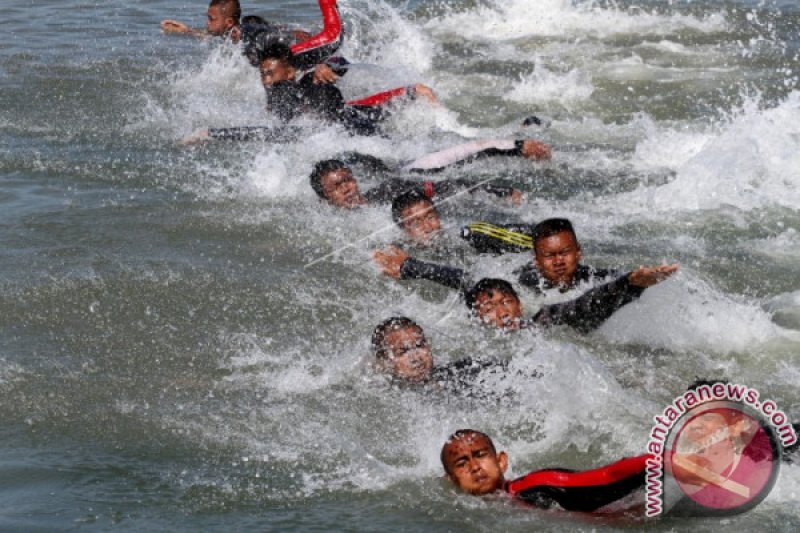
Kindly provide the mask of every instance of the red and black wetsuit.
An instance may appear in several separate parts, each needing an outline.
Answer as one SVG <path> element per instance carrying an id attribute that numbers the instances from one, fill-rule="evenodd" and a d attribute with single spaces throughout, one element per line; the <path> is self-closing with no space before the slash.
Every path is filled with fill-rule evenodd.
<path id="1" fill-rule="evenodd" d="M 650 456 L 646 454 L 641 456 L 630 457 L 596 469 L 584 471 L 576 471 L 564 469 L 548 469 L 532 472 L 520 478 L 505 483 L 504 490 L 516 498 L 534 506 L 547 509 L 556 504 L 566 510 L 573 511 L 592 512 L 615 502 L 643 487 L 645 483 L 646 461 Z"/>
<path id="2" fill-rule="evenodd" d="M 323 29 L 317 34 L 305 40 L 297 41 L 296 32 L 288 28 L 268 23 L 245 24 L 241 26 L 242 38 L 245 48 L 245 54 L 254 65 L 258 65 L 257 56 L 257 49 L 265 47 L 268 43 L 282 42 L 288 45 L 295 57 L 296 65 L 299 69 L 304 70 L 312 67 L 317 64 L 325 62 L 337 51 L 343 41 L 344 33 L 337 5 L 335 0 L 318 0 L 323 20 Z M 341 64 L 340 60 L 335 62 L 331 66 L 336 70 L 334 65 Z"/>

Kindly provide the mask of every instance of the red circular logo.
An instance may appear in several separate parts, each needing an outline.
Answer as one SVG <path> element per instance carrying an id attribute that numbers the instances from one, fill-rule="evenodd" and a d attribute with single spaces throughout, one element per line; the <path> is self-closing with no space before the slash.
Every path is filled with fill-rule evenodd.
<path id="1" fill-rule="evenodd" d="M 705 508 L 734 513 L 749 509 L 758 504 L 772 488 L 779 466 L 779 456 L 775 452 L 775 437 L 760 419 L 745 412 L 742 406 L 726 402 L 722 405 L 716 401 L 716 406 L 707 405 L 688 413 L 684 418 L 685 422 L 677 430 L 671 447 L 665 455 L 665 462 L 681 491 L 695 503 Z"/>

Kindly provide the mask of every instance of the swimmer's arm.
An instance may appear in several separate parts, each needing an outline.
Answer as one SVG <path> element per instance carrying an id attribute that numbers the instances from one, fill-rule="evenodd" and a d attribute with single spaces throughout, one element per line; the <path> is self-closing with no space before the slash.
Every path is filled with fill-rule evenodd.
<path id="1" fill-rule="evenodd" d="M 168 33 L 188 35 L 201 38 L 208 38 L 212 36 L 206 29 L 192 28 L 185 24 L 174 20 L 165 20 L 160 23 L 161 28 L 164 33 Z"/>
<path id="2" fill-rule="evenodd" d="M 476 185 L 473 181 L 462 179 L 451 179 L 434 182 L 428 181 L 423 182 L 423 187 L 428 187 L 429 184 L 436 196 L 449 196 L 461 191 L 466 191 L 471 193 L 480 191 L 488 193 L 501 198 L 510 198 L 515 205 L 519 205 L 522 200 L 522 192 L 509 186 L 500 185 L 492 182 L 484 183 Z"/>
<path id="3" fill-rule="evenodd" d="M 383 273 L 395 279 L 405 280 L 410 279 L 426 279 L 456 290 L 462 290 L 467 285 L 466 274 L 464 270 L 452 267 L 423 262 L 409 256 L 406 252 L 395 246 L 390 246 L 385 249 L 376 251 L 374 257 Z"/>
<path id="4" fill-rule="evenodd" d="M 406 165 L 403 170 L 414 172 L 424 172 L 439 171 L 449 166 L 464 164 L 487 157 L 503 156 L 522 157 L 537 160 L 549 160 L 552 154 L 549 146 L 539 141 L 530 139 L 512 140 L 485 139 L 467 142 L 453 147 L 426 155 Z"/>
<path id="5" fill-rule="evenodd" d="M 335 83 L 339 78 L 347 73 L 349 62 L 345 59 L 341 57 L 333 57 L 327 59 L 325 62 L 315 65 L 313 71 L 313 84 L 328 83 Z"/>
<path id="6" fill-rule="evenodd" d="M 291 128 L 283 127 L 279 128 L 268 126 L 251 126 L 249 127 L 215 128 L 203 129 L 196 131 L 180 141 L 180 145 L 188 145 L 204 143 L 214 140 L 219 141 L 256 141 L 289 142 L 298 138 L 298 128 Z"/>
<path id="7" fill-rule="evenodd" d="M 423 279 L 431 281 L 452 289 L 463 291 L 469 284 L 467 272 L 462 269 L 454 267 L 424 262 L 409 256 L 402 264 L 400 271 L 400 280 L 417 279 Z"/>
<path id="8" fill-rule="evenodd" d="M 323 19 L 323 28 L 320 33 L 303 40 L 290 47 L 300 67 L 308 68 L 323 61 L 338 49 L 343 39 L 343 29 L 341 20 L 335 0 L 318 0 Z M 298 33 L 294 37 L 302 37 Z"/>
<path id="9" fill-rule="evenodd" d="M 437 103 L 438 101 L 432 89 L 422 84 L 416 84 L 409 86 L 396 88 L 378 93 L 365 97 L 347 102 L 348 105 L 369 107 L 385 105 L 400 97 L 407 97 L 414 99 L 420 96 L 432 103 Z"/>
<path id="10" fill-rule="evenodd" d="M 645 288 L 639 287 L 632 284 L 627 275 L 609 283 L 593 288 L 574 300 L 545 306 L 533 317 L 532 322 L 538 325 L 546 327 L 558 325 L 568 325 L 583 333 L 587 333 L 597 328 L 619 309 L 640 296 Z"/>

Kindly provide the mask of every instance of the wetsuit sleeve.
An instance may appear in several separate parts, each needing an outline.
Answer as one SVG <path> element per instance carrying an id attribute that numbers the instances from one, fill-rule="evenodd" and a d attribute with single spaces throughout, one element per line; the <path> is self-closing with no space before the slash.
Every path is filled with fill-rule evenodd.
<path id="1" fill-rule="evenodd" d="M 566 510 L 575 511 L 591 512 L 614 502 L 628 495 L 645 484 L 646 461 L 650 456 L 646 454 L 638 456 L 626 458 L 601 468 L 578 472 L 562 469 L 550 469 L 535 471 L 523 477 L 506 483 L 505 490 L 515 497 L 537 507 L 548 508 L 556 503 Z"/>
<path id="2" fill-rule="evenodd" d="M 282 142 L 289 142 L 297 140 L 299 133 L 298 128 L 291 128 L 283 127 L 279 128 L 268 126 L 253 126 L 249 127 L 216 128 L 208 130 L 210 137 L 215 140 L 238 141 L 259 141 Z"/>
<path id="3" fill-rule="evenodd" d="M 522 156 L 522 140 L 478 140 L 455 146 L 441 151 L 428 154 L 404 166 L 404 170 L 412 172 L 428 172 L 441 170 L 448 166 L 456 164 L 463 164 L 481 158 L 501 155 L 514 156 Z"/>
<path id="4" fill-rule="evenodd" d="M 392 169 L 382 160 L 375 156 L 358 152 L 345 152 L 335 157 L 341 160 L 349 166 L 358 165 L 370 172 L 381 173 L 391 173 Z"/>
<path id="5" fill-rule="evenodd" d="M 375 187 L 366 191 L 364 195 L 369 203 L 387 203 L 392 202 L 394 198 L 402 194 L 411 190 L 417 190 L 424 192 L 419 182 L 413 182 L 397 178 L 393 178 L 384 181 Z"/>
<path id="6" fill-rule="evenodd" d="M 576 299 L 561 303 L 545 306 L 533 317 L 532 322 L 541 326 L 549 326 L 565 324 L 570 326 L 581 332 L 586 333 L 598 327 L 616 311 L 640 296 L 645 289 L 640 287 L 632 286 L 627 275 L 611 282 L 591 289 Z"/>
<path id="7" fill-rule="evenodd" d="M 400 279 L 426 279 L 456 290 L 464 290 L 468 284 L 466 272 L 462 269 L 420 261 L 412 257 L 408 257 L 402 264 L 400 272 Z"/>
<path id="8" fill-rule="evenodd" d="M 337 5 L 336 0 L 318 0 L 323 20 L 323 28 L 321 32 L 307 40 L 291 46 L 291 50 L 295 56 L 298 68 L 305 69 L 322 62 L 333 54 L 339 47 L 343 39 L 343 29 Z"/>
<path id="9" fill-rule="evenodd" d="M 415 92 L 413 87 L 401 87 L 381 92 L 365 97 L 356 100 L 348 101 L 347 104 L 353 106 L 363 106 L 370 107 L 384 105 L 399 97 L 407 96 L 407 95 L 413 98 Z"/>
<path id="10" fill-rule="evenodd" d="M 459 191 L 467 191 L 471 192 L 482 191 L 500 197 L 506 197 L 511 196 L 514 191 L 513 187 L 490 183 L 476 184 L 472 181 L 464 179 L 449 179 L 432 182 L 422 182 L 432 184 L 433 190 L 437 196 L 449 196 Z"/>

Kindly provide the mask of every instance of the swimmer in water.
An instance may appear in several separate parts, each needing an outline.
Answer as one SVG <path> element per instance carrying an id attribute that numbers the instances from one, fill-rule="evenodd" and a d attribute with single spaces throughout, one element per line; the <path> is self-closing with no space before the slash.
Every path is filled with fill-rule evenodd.
<path id="1" fill-rule="evenodd" d="M 242 41 L 245 46 L 245 54 L 253 65 L 257 67 L 258 50 L 273 42 L 281 42 L 291 47 L 297 65 L 306 70 L 315 66 L 315 79 L 317 83 L 331 83 L 346 71 L 345 67 L 347 61 L 333 56 L 342 43 L 344 34 L 336 0 L 320 0 L 319 4 L 323 19 L 323 29 L 315 36 L 303 30 L 291 29 L 285 26 L 273 24 L 258 16 L 241 17 L 241 8 L 238 0 L 211 0 L 207 14 L 207 24 L 205 30 L 191 28 L 183 23 L 172 20 L 162 20 L 161 27 L 164 32 L 202 37 L 216 36 L 228 39 L 235 43 Z"/>
<path id="2" fill-rule="evenodd" d="M 573 290 L 583 284 L 595 284 L 619 277 L 622 273 L 618 270 L 596 268 L 582 264 L 582 250 L 571 222 L 563 218 L 552 218 L 540 222 L 533 228 L 531 235 L 533 246 L 533 261 L 516 271 L 520 285 L 539 293 L 549 290 L 556 289 L 561 292 Z M 378 252 L 383 273 L 396 279 L 427 279 L 451 288 L 463 290 L 472 285 L 471 276 L 465 269 L 425 262 L 412 257 L 400 248 L 392 246 Z"/>
<path id="3" fill-rule="evenodd" d="M 389 375 L 397 384 L 429 386 L 472 397 L 498 397 L 481 391 L 479 386 L 487 375 L 507 372 L 508 362 L 489 358 L 475 359 L 469 357 L 442 365 L 434 365 L 431 346 L 421 326 L 408 317 L 390 317 L 374 328 L 371 341 L 375 357 L 375 369 L 379 372 Z M 534 371 L 527 376 L 536 379 L 542 375 Z"/>
<path id="4" fill-rule="evenodd" d="M 310 177 L 310 184 L 319 197 L 335 206 L 350 209 L 369 204 L 390 202 L 397 196 L 409 191 L 416 190 L 428 198 L 449 196 L 458 191 L 483 191 L 499 197 L 509 197 L 513 203 L 517 204 L 521 201 L 522 193 L 515 189 L 490 182 L 476 186 L 472 181 L 460 179 L 450 179 L 435 181 L 414 180 L 399 178 L 389 178 L 384 180 L 377 186 L 362 193 L 351 169 L 341 160 L 327 160 L 316 163 Z"/>
<path id="5" fill-rule="evenodd" d="M 598 327 L 620 308 L 641 296 L 645 289 L 666 279 L 678 270 L 678 264 L 653 267 L 640 267 L 613 281 L 591 289 L 577 298 L 569 301 L 544 306 L 531 318 L 523 318 L 522 304 L 511 284 L 504 280 L 492 278 L 483 278 L 464 294 L 465 302 L 470 311 L 483 323 L 505 330 L 515 330 L 533 327 L 549 327 L 559 325 L 567 325 L 585 334 Z"/>
<path id="6" fill-rule="evenodd" d="M 522 477 L 509 481 L 505 479 L 509 461 L 506 452 L 497 452 L 495 445 L 487 434 L 473 429 L 462 429 L 453 433 L 442 447 L 440 458 L 446 477 L 457 487 L 467 493 L 480 496 L 502 491 L 523 502 L 541 509 L 550 509 L 556 507 L 569 511 L 592 512 L 617 512 L 634 507 L 641 507 L 644 502 L 643 488 L 645 481 L 647 454 L 623 459 L 593 470 L 578 471 L 556 468 L 534 471 Z"/>
<path id="7" fill-rule="evenodd" d="M 342 124 L 351 134 L 372 135 L 378 132 L 378 124 L 388 116 L 385 105 L 404 96 L 413 99 L 420 95 L 434 104 L 437 100 L 431 89 L 421 84 L 395 89 L 350 102 L 345 102 L 340 91 L 332 84 L 315 84 L 313 75 L 307 74 L 297 81 L 298 67 L 294 55 L 288 46 L 276 41 L 258 52 L 261 81 L 266 93 L 267 109 L 287 123 L 300 114 L 312 114 L 323 120 Z M 218 138 L 219 130 L 202 130 L 183 140 L 181 144 L 192 144 Z M 262 128 L 244 128 L 246 134 L 238 135 L 242 128 L 234 128 L 237 134 L 230 136 L 223 130 L 222 138 L 249 140 L 249 133 Z M 282 127 L 265 129 L 280 135 Z M 260 132 L 258 138 L 270 138 Z"/>

